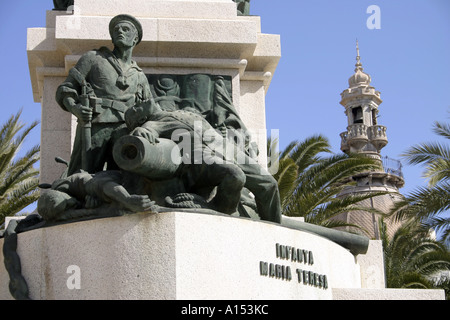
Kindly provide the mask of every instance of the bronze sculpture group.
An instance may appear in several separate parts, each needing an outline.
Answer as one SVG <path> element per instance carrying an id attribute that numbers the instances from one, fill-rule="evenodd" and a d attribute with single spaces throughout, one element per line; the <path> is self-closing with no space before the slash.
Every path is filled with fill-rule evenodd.
<path id="1" fill-rule="evenodd" d="M 225 214 L 238 213 L 243 216 L 251 209 L 263 220 L 280 223 L 281 219 L 280 202 L 277 181 L 255 160 L 258 152 L 245 126 L 234 107 L 229 82 L 223 77 L 204 74 L 177 75 L 146 75 L 132 59 L 133 48 L 142 41 L 143 31 L 140 22 L 132 16 L 123 14 L 115 17 L 110 21 L 109 30 L 114 47 L 112 51 L 105 47 L 85 53 L 57 90 L 56 99 L 61 108 L 76 116 L 78 123 L 73 150 L 66 172 L 43 193 L 38 203 L 38 211 L 46 221 L 63 221 L 98 215 L 105 211 L 160 211 L 165 208 L 186 209 L 205 209 Z M 139 154 L 147 154 L 147 160 L 130 167 L 129 163 L 135 162 Z"/>

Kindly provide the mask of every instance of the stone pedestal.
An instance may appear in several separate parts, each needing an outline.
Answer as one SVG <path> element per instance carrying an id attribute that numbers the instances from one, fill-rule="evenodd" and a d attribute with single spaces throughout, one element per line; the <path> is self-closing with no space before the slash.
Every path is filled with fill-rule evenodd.
<path id="1" fill-rule="evenodd" d="M 274 224 L 234 217 L 176 212 L 156 214 L 139 214 L 67 224 L 19 233 L 17 251 L 21 259 L 22 273 L 28 284 L 31 299 L 205 299 L 332 299 L 332 288 L 361 288 L 360 268 L 352 254 L 338 245 L 324 238 L 308 233 L 294 230 Z M 8 289 L 9 280 L 1 260 L 0 299 L 11 299 Z"/>
<path id="2" fill-rule="evenodd" d="M 363 299 L 368 300 L 391 299 L 446 299 L 443 290 L 396 290 L 384 288 L 384 270 L 379 265 L 379 242 L 371 243 L 367 254 L 355 257 L 348 250 L 325 238 L 306 232 L 280 226 L 276 224 L 229 216 L 179 212 L 154 214 L 144 213 L 66 224 L 19 233 L 17 252 L 21 260 L 22 274 L 28 285 L 31 299 L 41 300 L 128 299 L 163 300 L 344 300 Z M 9 278 L 4 266 L 3 255 L 0 255 L 0 299 L 12 299 L 8 288 Z M 5 239 L 0 239 L 1 247 Z"/>
<path id="3" fill-rule="evenodd" d="M 75 0 L 75 5 L 67 11 L 48 11 L 46 27 L 28 29 L 27 49 L 30 73 L 35 102 L 40 102 L 42 106 L 41 182 L 48 183 L 58 178 L 64 170 L 64 166 L 55 164 L 54 158 L 58 156 L 69 160 L 75 134 L 76 120 L 69 113 L 62 110 L 55 101 L 55 93 L 58 86 L 63 82 L 69 71 L 85 52 L 105 46 L 112 48 L 108 27 L 109 22 L 113 16 L 124 13 L 136 16 L 143 25 L 143 40 L 133 51 L 133 58 L 146 74 L 178 74 L 183 75 L 197 73 L 231 76 L 233 102 L 246 126 L 255 133 L 254 139 L 260 146 L 260 161 L 264 166 L 267 135 L 265 117 L 265 96 L 281 55 L 279 35 L 261 34 L 260 16 L 238 16 L 235 3 L 230 0 L 167 0 L 101 1 Z"/>

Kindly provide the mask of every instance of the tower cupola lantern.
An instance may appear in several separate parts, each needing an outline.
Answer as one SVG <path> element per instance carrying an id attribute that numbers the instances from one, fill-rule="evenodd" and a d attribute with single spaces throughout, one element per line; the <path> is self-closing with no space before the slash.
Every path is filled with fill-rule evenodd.
<path id="1" fill-rule="evenodd" d="M 356 45 L 357 55 L 356 59 L 355 72 L 348 80 L 349 87 L 341 93 L 341 99 L 340 104 L 344 106 L 348 122 L 347 130 L 341 134 L 341 151 L 348 153 L 364 153 L 374 157 L 380 158 L 380 151 L 388 142 L 386 134 L 386 127 L 377 123 L 378 108 L 382 101 L 380 97 L 380 92 L 370 85 L 372 79 L 369 74 L 365 73 L 362 66 L 359 49 L 359 44 L 357 40 Z"/>

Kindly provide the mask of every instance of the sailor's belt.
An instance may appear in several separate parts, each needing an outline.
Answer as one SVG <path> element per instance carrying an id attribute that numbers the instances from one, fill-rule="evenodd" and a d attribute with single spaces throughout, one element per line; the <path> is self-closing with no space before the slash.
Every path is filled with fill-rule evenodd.
<path id="1" fill-rule="evenodd" d="M 128 108 L 124 103 L 119 101 L 108 99 L 94 97 L 90 97 L 90 106 L 93 110 L 94 113 L 101 113 L 106 109 L 111 109 L 124 113 Z"/>

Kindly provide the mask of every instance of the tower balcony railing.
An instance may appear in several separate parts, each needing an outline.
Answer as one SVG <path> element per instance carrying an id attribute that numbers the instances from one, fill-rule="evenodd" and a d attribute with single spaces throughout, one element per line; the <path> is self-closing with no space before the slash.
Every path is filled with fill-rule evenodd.
<path id="1" fill-rule="evenodd" d="M 386 156 L 382 157 L 382 164 L 385 172 L 388 173 L 393 174 L 399 177 L 403 178 L 402 165 L 402 164 L 399 160 L 391 158 L 390 158 Z"/>
<path id="2" fill-rule="evenodd" d="M 368 141 L 369 140 L 368 131 L 368 126 L 364 124 L 355 124 L 348 126 L 348 130 L 347 141 L 349 145 L 358 150 L 362 148 Z"/>
<path id="3" fill-rule="evenodd" d="M 383 139 L 387 138 L 386 132 L 387 128 L 385 126 L 379 125 L 375 125 L 368 128 L 370 140 L 379 139 Z"/>
<path id="4" fill-rule="evenodd" d="M 387 128 L 381 125 L 369 126 L 360 123 L 348 126 L 347 131 L 340 134 L 341 140 L 341 150 L 346 151 L 351 146 L 356 149 L 359 149 L 369 142 L 376 148 L 378 152 L 388 143 L 386 132 Z"/>
<path id="5" fill-rule="evenodd" d="M 340 132 L 341 142 L 341 150 L 344 152 L 348 151 L 349 148 L 348 143 L 348 131 L 346 131 L 341 133 Z"/>
<path id="6" fill-rule="evenodd" d="M 387 145 L 388 141 L 386 133 L 387 128 L 384 126 L 380 125 L 376 125 L 368 128 L 369 132 L 369 138 L 370 142 L 374 145 L 378 152 L 384 147 Z"/>
<path id="7" fill-rule="evenodd" d="M 348 139 L 350 140 L 354 138 L 359 138 L 368 139 L 368 126 L 364 124 L 354 124 L 349 126 L 348 127 Z"/>

